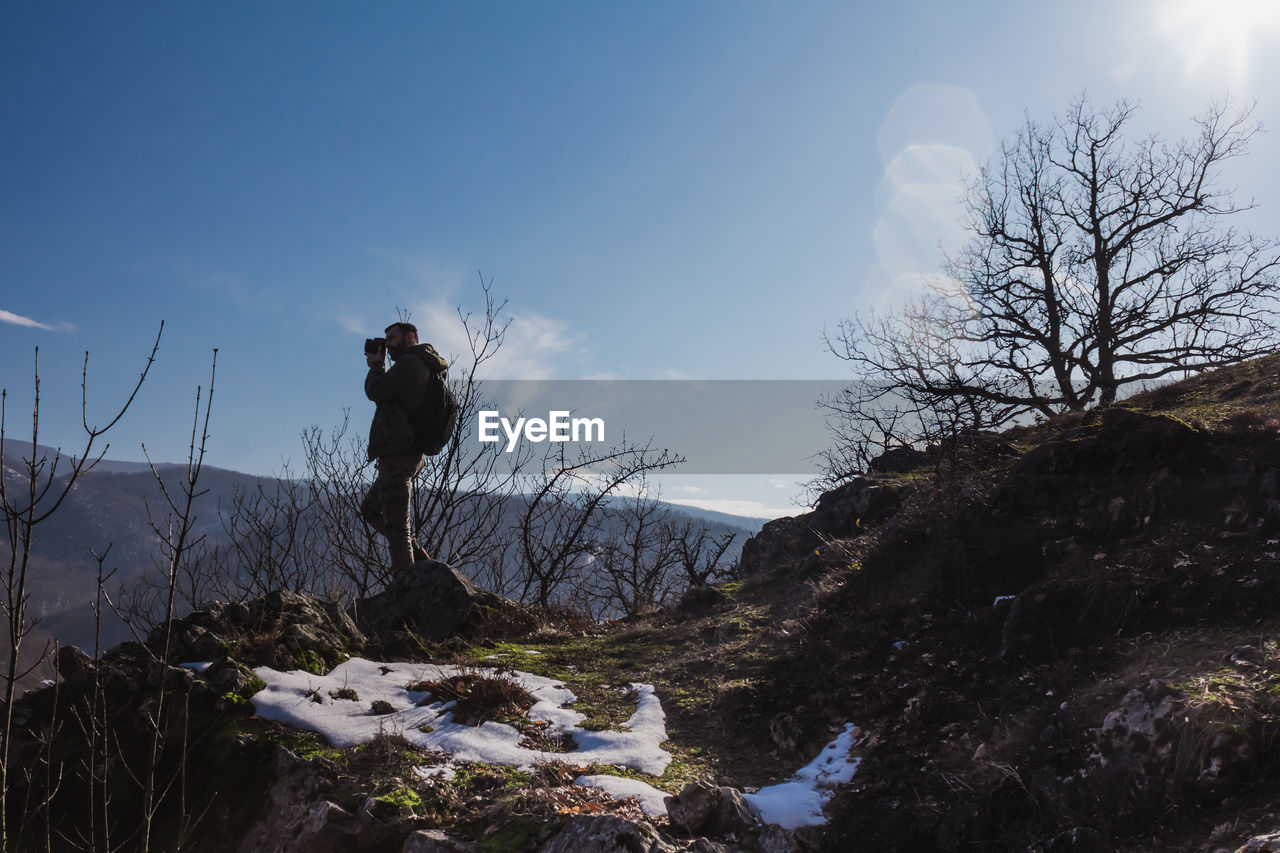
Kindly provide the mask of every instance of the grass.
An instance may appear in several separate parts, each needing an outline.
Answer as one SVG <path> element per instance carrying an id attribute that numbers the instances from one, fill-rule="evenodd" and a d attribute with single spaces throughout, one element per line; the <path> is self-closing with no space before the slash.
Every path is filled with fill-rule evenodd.
<path id="1" fill-rule="evenodd" d="M 462 673 L 437 681 L 421 681 L 408 684 L 405 689 L 411 692 L 426 692 L 430 694 L 421 704 L 453 701 L 452 716 L 454 721 L 466 725 L 476 726 L 487 720 L 500 720 L 523 717 L 535 703 L 533 697 L 512 677 L 501 673 L 493 674 L 477 670 Z"/>
<path id="2" fill-rule="evenodd" d="M 1256 651 L 1238 664 L 1204 668 L 1171 682 L 1172 686 L 1183 695 L 1191 715 L 1203 718 L 1234 718 L 1251 723 L 1261 723 L 1273 727 L 1280 723 L 1280 642 L 1267 641 L 1250 647 Z M 1237 639 L 1236 649 L 1247 644 Z"/>
<path id="3" fill-rule="evenodd" d="M 766 682 L 777 644 L 785 639 L 776 628 L 790 612 L 774 612 L 770 591 L 739 581 L 721 587 L 729 601 L 714 612 L 694 618 L 657 615 L 617 630 L 568 633 L 524 643 L 511 641 L 453 646 L 433 661 L 473 667 L 507 666 L 561 682 L 578 697 L 572 707 L 587 718 L 579 725 L 586 730 L 620 730 L 637 708 L 631 682 L 652 683 L 667 715 L 668 740 L 662 746 L 673 755 L 672 765 L 656 784 L 671 791 L 694 779 L 726 775 L 756 784 L 774 781 L 796 769 L 744 743 L 739 715 L 750 711 L 756 691 Z M 534 730 L 519 720 L 501 719 L 519 728 L 530 739 L 527 745 L 543 749 Z M 739 622 L 740 629 L 727 639 L 716 640 L 715 629 L 726 622 Z M 602 767 L 600 772 L 628 775 L 628 771 Z"/>

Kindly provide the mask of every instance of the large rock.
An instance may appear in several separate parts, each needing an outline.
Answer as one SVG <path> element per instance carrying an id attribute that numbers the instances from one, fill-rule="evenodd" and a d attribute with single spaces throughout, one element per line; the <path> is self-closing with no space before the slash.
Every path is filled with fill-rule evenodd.
<path id="1" fill-rule="evenodd" d="M 277 777 L 268 794 L 270 804 L 264 817 L 247 832 L 239 848 L 239 853 L 370 853 L 391 849 L 397 835 L 395 827 L 372 825 L 328 798 L 333 791 L 333 782 L 312 763 L 299 759 L 283 748 L 277 752 Z"/>
<path id="2" fill-rule="evenodd" d="M 1226 797 L 1258 781 L 1263 770 L 1256 739 L 1243 720 L 1223 720 L 1191 708 L 1179 692 L 1163 681 L 1151 680 L 1145 689 L 1132 689 L 1123 698 L 1119 707 L 1107 715 L 1097 733 L 1098 765 L 1092 776 L 1102 795 L 1100 799 L 1121 814 L 1162 807 L 1183 798 L 1203 805 L 1218 804 Z"/>
<path id="3" fill-rule="evenodd" d="M 361 630 L 373 638 L 387 643 L 407 631 L 428 642 L 438 642 L 456 634 L 483 634 L 490 635 L 525 631 L 533 627 L 533 621 L 525 610 L 509 600 L 482 589 L 446 563 L 427 559 L 414 564 L 411 570 L 394 579 L 382 592 L 356 602 L 350 611 Z"/>
<path id="4" fill-rule="evenodd" d="M 709 782 L 699 780 L 686 785 L 678 795 L 665 798 L 669 819 L 673 828 L 681 830 L 690 835 L 724 836 L 732 834 L 739 835 L 755 828 L 756 822 L 741 792 L 731 787 L 719 787 Z"/>
<path id="5" fill-rule="evenodd" d="M 63 679 L 72 680 L 91 678 L 96 670 L 96 662 L 86 653 L 75 645 L 67 645 L 59 648 L 55 657 L 57 672 Z"/>

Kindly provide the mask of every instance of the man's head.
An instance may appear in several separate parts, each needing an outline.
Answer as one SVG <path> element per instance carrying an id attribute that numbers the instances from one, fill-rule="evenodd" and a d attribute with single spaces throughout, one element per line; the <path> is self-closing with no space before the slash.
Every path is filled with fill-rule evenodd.
<path id="1" fill-rule="evenodd" d="M 413 324 L 405 322 L 398 322 L 387 326 L 384 333 L 387 341 L 386 349 L 393 361 L 409 349 L 418 344 L 417 329 Z"/>

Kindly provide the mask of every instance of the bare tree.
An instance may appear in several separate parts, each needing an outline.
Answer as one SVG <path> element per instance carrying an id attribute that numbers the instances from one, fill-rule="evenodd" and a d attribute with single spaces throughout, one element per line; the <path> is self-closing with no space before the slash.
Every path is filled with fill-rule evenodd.
<path id="1" fill-rule="evenodd" d="M 627 500 L 619 506 L 610 506 L 606 511 L 614 523 L 614 529 L 602 542 L 585 581 L 591 598 L 596 604 L 592 614 L 597 618 L 620 615 L 631 616 L 643 615 L 661 607 L 684 579 L 676 571 L 680 564 L 680 557 L 672 534 L 674 530 L 670 512 L 656 497 L 650 497 L 642 484 L 641 496 Z"/>
<path id="2" fill-rule="evenodd" d="M 36 655 L 34 664 L 22 659 L 24 642 L 38 621 L 28 613 L 29 594 L 28 587 L 32 550 L 39 529 L 63 504 L 78 480 L 104 458 L 108 444 L 95 453 L 95 444 L 118 423 L 130 407 L 156 358 L 163 329 L 163 322 L 132 392 L 104 425 L 89 425 L 87 397 L 88 351 L 85 355 L 82 370 L 82 424 L 86 439 L 79 455 L 66 457 L 57 449 L 51 458 L 40 451 L 40 384 L 37 347 L 35 359 L 30 458 L 23 458 L 11 476 L 9 465 L 0 465 L 0 511 L 4 520 L 9 553 L 0 578 L 4 595 L 0 605 L 6 630 L 5 667 L 0 675 L 3 691 L 0 725 L 0 849 L 7 849 L 12 836 L 8 822 L 14 697 L 17 683 L 45 659 L 47 649 Z M 6 411 L 7 389 L 0 390 L 0 460 L 5 460 Z"/>
<path id="3" fill-rule="evenodd" d="M 971 184 L 965 200 L 970 243 L 947 263 L 945 274 L 898 312 L 857 315 L 841 324 L 829 348 L 851 364 L 859 390 L 833 406 L 854 424 L 869 425 L 856 409 L 874 404 L 908 414 L 892 426 L 899 431 L 922 413 L 939 425 L 977 429 L 997 427 L 1029 413 L 1044 415 L 1113 403 L 1124 386 L 1257 357 L 1276 346 L 1277 243 L 1235 229 L 1226 220 L 1254 206 L 1235 202 L 1221 181 L 1224 164 L 1245 154 L 1259 126 L 1248 111 L 1214 105 L 1195 120 L 1196 134 L 1172 144 L 1154 135 L 1132 141 L 1127 133 L 1137 107 L 1124 101 L 1099 109 L 1082 96 L 1057 120 L 1045 126 L 1030 119 Z M 891 445 L 900 442 L 879 417 L 868 432 Z M 914 425 L 901 434 L 911 440 Z"/>
<path id="4" fill-rule="evenodd" d="M 360 502 L 369 485 L 364 473 L 367 463 L 363 440 L 348 435 L 349 419 L 344 417 L 343 423 L 326 433 L 315 425 L 303 432 L 304 453 L 313 515 L 322 530 L 322 553 L 327 557 L 326 564 L 330 571 L 327 582 L 341 587 L 344 593 L 357 598 L 367 596 L 374 587 L 388 581 L 388 566 L 373 530 L 360 517 Z"/>
<path id="5" fill-rule="evenodd" d="M 216 598 L 235 601 L 261 597 L 275 590 L 314 591 L 323 587 L 328 580 L 326 543 L 312 484 L 291 475 L 286 465 L 279 477 L 259 481 L 251 486 L 235 486 L 227 506 L 219 506 L 219 517 L 227 542 L 216 547 L 201 549 L 196 555 L 201 570 L 184 574 L 179 579 L 183 599 L 192 610 L 205 606 Z"/>
<path id="6" fill-rule="evenodd" d="M 519 565 L 520 601 L 544 607 L 551 605 L 561 587 L 580 573 L 601 551 L 600 531 L 606 500 L 626 484 L 637 482 L 650 472 L 661 470 L 681 462 L 682 458 L 665 450 L 658 451 L 650 445 L 631 445 L 624 439 L 622 443 L 602 453 L 583 452 L 575 459 L 567 459 L 563 443 L 544 455 L 541 471 L 532 478 L 526 506 L 518 523 L 516 554 Z"/>
<path id="7" fill-rule="evenodd" d="M 639 496 L 610 501 L 602 511 L 601 540 L 593 558 L 582 574 L 578 599 L 596 619 L 641 616 L 667 606 L 679 595 L 691 587 L 700 587 L 732 577 L 733 564 L 724 558 L 737 535 L 730 530 L 715 536 L 705 522 L 682 516 L 661 501 L 658 491 L 649 489 L 642 476 L 634 486 Z"/>
<path id="8" fill-rule="evenodd" d="M 668 535 L 673 544 L 675 555 L 687 586 L 696 587 L 730 579 L 734 574 L 735 564 L 724 560 L 737 535 L 729 530 L 717 537 L 713 535 L 706 525 L 688 519 L 682 523 L 668 521 L 669 529 Z"/>

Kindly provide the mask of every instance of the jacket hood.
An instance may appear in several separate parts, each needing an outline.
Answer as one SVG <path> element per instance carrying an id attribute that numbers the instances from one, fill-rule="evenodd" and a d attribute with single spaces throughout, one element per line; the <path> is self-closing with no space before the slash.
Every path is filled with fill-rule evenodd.
<path id="1" fill-rule="evenodd" d="M 429 368 L 437 372 L 442 371 L 447 369 L 449 365 L 448 361 L 441 357 L 438 353 L 430 344 L 421 343 L 410 348 L 403 353 L 401 357 L 416 353 L 418 357 L 422 358 Z"/>

